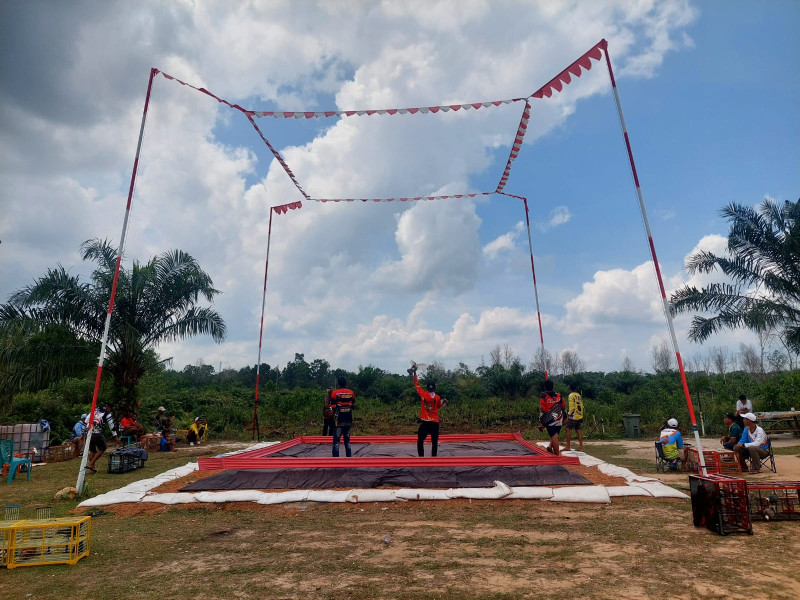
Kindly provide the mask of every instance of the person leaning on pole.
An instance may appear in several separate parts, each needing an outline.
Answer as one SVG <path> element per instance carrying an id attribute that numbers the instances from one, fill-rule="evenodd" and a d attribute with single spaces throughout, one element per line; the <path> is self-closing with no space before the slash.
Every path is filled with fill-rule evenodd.
<path id="1" fill-rule="evenodd" d="M 417 375 L 417 365 L 415 363 L 407 372 L 413 376 L 413 382 L 421 401 L 419 424 L 417 436 L 417 448 L 419 457 L 424 457 L 424 441 L 430 434 L 432 447 L 431 457 L 436 457 L 438 453 L 438 442 L 440 427 L 438 410 L 448 402 L 436 393 L 436 381 L 431 379 L 427 381 L 425 390 L 420 386 Z"/>

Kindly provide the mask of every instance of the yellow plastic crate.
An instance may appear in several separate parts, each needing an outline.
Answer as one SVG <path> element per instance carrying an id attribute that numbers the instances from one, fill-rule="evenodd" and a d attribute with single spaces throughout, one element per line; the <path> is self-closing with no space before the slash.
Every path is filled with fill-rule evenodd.
<path id="1" fill-rule="evenodd" d="M 91 516 L 19 521 L 7 528 L 10 532 L 7 553 L 6 566 L 10 569 L 22 566 L 33 566 L 49 564 L 73 564 L 90 553 Z"/>
<path id="2" fill-rule="evenodd" d="M 0 520 L 0 567 L 7 566 L 10 547 L 11 547 L 11 538 L 14 526 L 22 521 L 18 519 L 16 520 Z"/>

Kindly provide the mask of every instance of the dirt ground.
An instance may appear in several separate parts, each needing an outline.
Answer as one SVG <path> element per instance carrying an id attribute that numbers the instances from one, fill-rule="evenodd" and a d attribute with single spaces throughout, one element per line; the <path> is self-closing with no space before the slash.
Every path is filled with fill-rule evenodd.
<path id="1" fill-rule="evenodd" d="M 175 506 L 132 504 L 93 509 L 92 553 L 74 566 L 51 566 L 0 571 L 1 598 L 62 598 L 68 590 L 87 589 L 91 598 L 135 599 L 189 594 L 209 598 L 421 599 L 614 598 L 664 598 L 666 588 L 671 598 L 717 598 L 734 594 L 752 599 L 800 597 L 797 557 L 800 553 L 800 522 L 755 522 L 753 535 L 721 536 L 693 526 L 689 501 L 616 497 L 611 505 L 553 503 L 537 501 L 454 501 L 356 504 L 300 503 L 266 506 L 247 503 Z M 587 452 L 643 474 L 655 475 L 652 442 L 624 441 L 586 443 Z M 759 479 L 800 480 L 800 439 L 787 441 L 788 454 L 778 455 L 778 475 L 757 475 Z M 662 476 L 664 481 L 677 487 L 686 487 L 686 474 Z M 175 467 L 199 451 L 175 455 Z"/>

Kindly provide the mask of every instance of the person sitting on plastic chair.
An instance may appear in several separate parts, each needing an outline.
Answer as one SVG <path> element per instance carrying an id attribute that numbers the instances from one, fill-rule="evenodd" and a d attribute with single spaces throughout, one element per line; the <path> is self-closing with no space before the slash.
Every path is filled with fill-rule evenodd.
<path id="1" fill-rule="evenodd" d="M 661 433 L 659 439 L 664 457 L 668 461 L 669 470 L 678 471 L 678 460 L 680 460 L 681 468 L 685 468 L 687 457 L 687 449 L 684 445 L 680 431 L 678 429 L 678 421 L 674 418 L 670 418 Z"/>
<path id="2" fill-rule="evenodd" d="M 740 461 L 743 471 L 747 471 L 747 461 L 749 458 L 750 464 L 750 473 L 755 474 L 760 473 L 763 459 L 770 456 L 770 442 L 764 430 L 756 424 L 757 418 L 755 414 L 751 413 L 746 413 L 742 415 L 745 425 L 742 435 L 738 442 L 733 449 L 739 453 Z"/>

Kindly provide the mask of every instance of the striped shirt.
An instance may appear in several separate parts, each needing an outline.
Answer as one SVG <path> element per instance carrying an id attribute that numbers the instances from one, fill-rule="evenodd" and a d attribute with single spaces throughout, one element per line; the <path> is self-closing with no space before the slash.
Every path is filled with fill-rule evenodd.
<path id="1" fill-rule="evenodd" d="M 95 412 L 95 420 L 92 429 L 92 435 L 102 435 L 104 425 L 108 427 L 114 437 L 117 437 L 116 425 L 111 412 L 100 409 Z"/>

